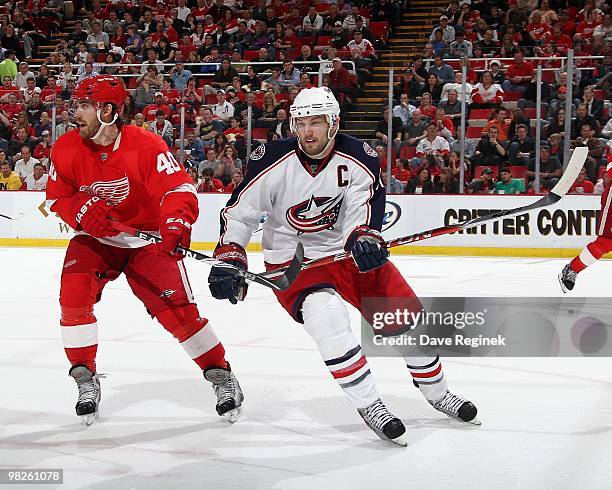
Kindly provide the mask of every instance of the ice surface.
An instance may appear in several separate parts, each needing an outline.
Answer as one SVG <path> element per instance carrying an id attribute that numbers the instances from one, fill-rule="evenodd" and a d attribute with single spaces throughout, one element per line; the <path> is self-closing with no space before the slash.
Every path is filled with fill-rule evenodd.
<path id="1" fill-rule="evenodd" d="M 267 289 L 252 285 L 246 302 L 235 307 L 211 299 L 206 284 L 207 266 L 189 261 L 188 269 L 201 311 L 212 321 L 246 394 L 244 418 L 233 426 L 216 416 L 212 390 L 173 338 L 147 315 L 122 278 L 109 285 L 96 311 L 101 327 L 98 370 L 109 374 L 102 382 L 101 421 L 85 429 L 74 414 L 76 392 L 59 337 L 57 301 L 62 250 L 28 249 L 0 249 L 2 286 L 0 300 L 0 467 L 64 468 L 64 489 L 159 489 L 221 488 L 306 489 L 321 488 L 348 489 L 469 489 L 612 488 L 612 363 L 610 359 L 446 359 L 444 363 L 451 389 L 475 401 L 483 427 L 466 427 L 441 415 L 424 402 L 400 359 L 370 359 L 372 370 L 385 402 L 407 424 L 409 447 L 401 448 L 381 442 L 362 422 L 329 375 L 309 337 L 284 312 Z M 508 295 L 559 296 L 556 276 L 564 260 L 436 257 L 393 257 L 418 295 Z M 612 262 L 602 262 L 581 274 L 574 295 L 610 296 Z M 262 257 L 251 253 L 251 269 L 262 270 Z M 352 311 L 356 330 L 359 315 Z"/>

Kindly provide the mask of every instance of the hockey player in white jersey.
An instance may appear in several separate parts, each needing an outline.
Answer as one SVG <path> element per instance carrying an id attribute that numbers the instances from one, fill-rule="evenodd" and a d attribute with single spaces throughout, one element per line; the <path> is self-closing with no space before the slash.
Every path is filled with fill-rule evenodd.
<path id="1" fill-rule="evenodd" d="M 297 322 L 301 323 L 315 342 L 330 372 L 369 427 L 381 438 L 406 446 L 407 440 L 403 423 L 388 410 L 380 398 L 367 361 L 351 329 L 348 311 L 343 299 L 358 309 L 367 320 L 362 301 L 368 298 L 407 298 L 420 307 L 418 300 L 395 266 L 387 260 L 388 252 L 382 245 L 381 231 L 385 202 L 385 190 L 380 179 L 380 165 L 377 155 L 368 144 L 346 135 L 338 134 L 340 112 L 338 103 L 328 87 L 301 90 L 290 109 L 292 130 L 298 136 L 259 146 L 251 155 L 246 176 L 221 212 L 221 235 L 214 254 L 216 258 L 247 269 L 246 246 L 259 225 L 262 213 L 268 214 L 263 230 L 264 259 L 269 270 L 285 265 L 291 259 L 299 239 L 304 246 L 306 258 L 315 259 L 347 250 L 353 258 L 302 271 L 289 289 L 275 293 L 280 303 Z M 477 423 L 477 409 L 472 403 L 449 392 L 439 358 L 404 358 L 415 384 L 434 408 L 461 421 Z M 208 285 L 215 299 L 229 299 L 233 304 L 245 298 L 247 286 L 243 280 L 222 268 L 212 268 Z"/>

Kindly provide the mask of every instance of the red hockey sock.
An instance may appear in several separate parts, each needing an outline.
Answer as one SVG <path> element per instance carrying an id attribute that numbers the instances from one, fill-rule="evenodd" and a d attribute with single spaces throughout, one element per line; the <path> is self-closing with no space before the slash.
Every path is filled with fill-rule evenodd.
<path id="1" fill-rule="evenodd" d="M 186 306 L 164 310 L 157 315 L 158 321 L 179 341 L 181 345 L 198 366 L 204 370 L 209 367 L 221 367 L 226 368 L 228 364 L 224 357 L 225 351 L 223 346 L 206 319 L 200 318 L 196 306 L 192 304 Z"/>
<path id="2" fill-rule="evenodd" d="M 598 236 L 595 241 L 591 242 L 581 251 L 580 255 L 574 258 L 570 263 L 570 268 L 577 273 L 580 272 L 600 259 L 606 253 L 612 250 L 612 239 Z"/>
<path id="3" fill-rule="evenodd" d="M 93 313 L 93 306 L 85 307 L 73 308 L 62 305 L 61 310 L 62 314 L 60 324 L 63 343 L 65 352 L 71 365 L 83 364 L 94 373 L 96 369 L 96 358 L 98 342 L 98 328 L 96 319 Z"/>

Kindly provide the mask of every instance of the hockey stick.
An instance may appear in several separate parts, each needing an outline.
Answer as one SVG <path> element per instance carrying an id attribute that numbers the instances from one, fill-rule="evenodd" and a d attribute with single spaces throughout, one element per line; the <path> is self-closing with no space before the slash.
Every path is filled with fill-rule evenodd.
<path id="1" fill-rule="evenodd" d="M 510 209 L 497 211 L 453 225 L 440 227 L 423 232 L 398 238 L 384 243 L 385 248 L 390 248 L 456 232 L 476 227 L 483 224 L 510 216 L 527 212 L 536 209 L 556 204 L 568 191 L 576 179 L 586 160 L 588 153 L 588 147 L 576 147 L 565 171 L 558 182 L 550 192 L 532 204 Z M 328 264 L 351 257 L 350 252 L 342 252 L 337 254 L 308 261 L 302 265 L 302 270 Z M 275 273 L 282 273 L 286 269 L 281 268 L 262 274 L 266 277 L 275 277 Z"/>
<path id="2" fill-rule="evenodd" d="M 255 273 L 240 268 L 228 263 L 187 248 L 177 247 L 177 251 L 183 254 L 187 257 L 210 264 L 211 266 L 222 267 L 228 269 L 233 273 L 248 280 L 278 291 L 284 291 L 294 282 L 301 270 L 304 257 L 304 251 L 302 243 L 298 242 L 295 253 L 290 265 L 282 271 L 281 275 L 272 279 L 267 278 Z M 162 239 L 155 235 L 142 231 L 130 226 L 111 220 L 115 228 L 130 235 L 155 244 L 161 243 Z"/>
<path id="3" fill-rule="evenodd" d="M 9 220 L 13 220 L 15 221 L 20 220 L 24 217 L 24 213 L 23 213 L 20 212 L 13 216 L 11 216 L 3 214 L 0 213 L 0 218 L 4 218 Z"/>

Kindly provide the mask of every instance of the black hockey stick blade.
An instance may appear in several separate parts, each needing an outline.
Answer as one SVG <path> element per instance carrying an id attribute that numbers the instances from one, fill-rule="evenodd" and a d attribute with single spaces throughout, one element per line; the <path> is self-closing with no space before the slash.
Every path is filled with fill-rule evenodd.
<path id="1" fill-rule="evenodd" d="M 15 221 L 20 220 L 24 217 L 24 213 L 20 212 L 12 216 L 3 214 L 0 213 L 0 218 L 2 218 Z"/>

